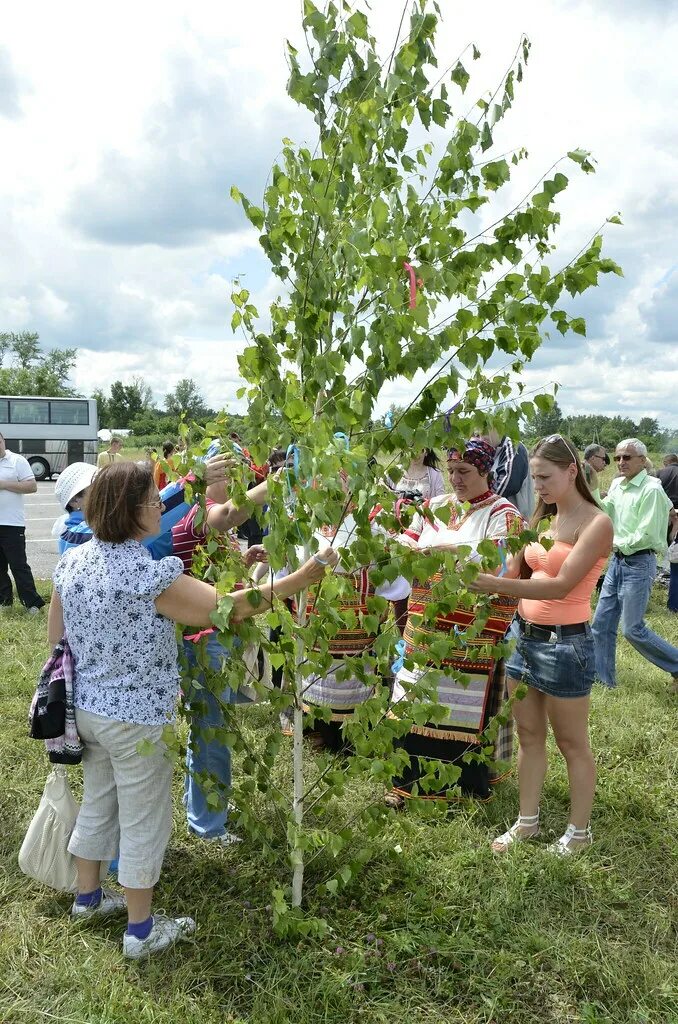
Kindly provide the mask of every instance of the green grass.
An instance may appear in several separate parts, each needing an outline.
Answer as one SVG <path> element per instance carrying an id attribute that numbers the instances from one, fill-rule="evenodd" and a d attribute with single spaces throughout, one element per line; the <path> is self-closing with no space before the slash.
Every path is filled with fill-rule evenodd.
<path id="1" fill-rule="evenodd" d="M 282 942 L 272 934 L 268 909 L 271 881 L 288 879 L 286 869 L 271 867 L 249 841 L 227 852 L 202 846 L 186 837 L 177 773 L 175 830 L 157 893 L 157 906 L 197 917 L 197 939 L 145 965 L 129 965 L 121 957 L 122 922 L 76 927 L 68 919 L 69 898 L 30 884 L 18 871 L 16 855 L 48 770 L 42 746 L 26 738 L 26 714 L 35 678 L 46 652 L 44 618 L 32 621 L 17 609 L 0 617 L 1 706 L 0 751 L 4 781 L 0 792 L 0 1023 L 119 1024 L 221 1024 L 228 1021 L 262 1024 L 391 1024 L 526 1024 L 541 1020 L 553 1024 L 668 1024 L 678 1021 L 678 1004 L 674 987 L 676 884 L 676 698 L 669 695 L 667 678 L 620 642 L 620 688 L 615 692 L 594 693 L 591 736 L 600 771 L 594 817 L 595 847 L 579 858 L 560 862 L 543 848 L 566 824 L 567 790 L 563 763 L 553 750 L 545 795 L 544 837 L 501 858 L 490 853 L 489 842 L 516 815 L 516 780 L 505 782 L 490 805 L 466 805 L 443 819 L 427 822 L 409 813 L 394 817 L 382 839 L 381 854 L 339 898 L 318 900 L 309 886 L 311 908 L 325 915 L 333 931 L 326 941 Z M 649 619 L 662 635 L 678 645 L 678 619 L 665 611 L 666 591 L 656 589 Z M 370 796 L 367 783 L 344 800 L 346 818 L 357 800 Z M 267 716 L 264 708 L 241 711 L 252 729 Z M 76 790 L 80 769 L 71 769 Z"/>

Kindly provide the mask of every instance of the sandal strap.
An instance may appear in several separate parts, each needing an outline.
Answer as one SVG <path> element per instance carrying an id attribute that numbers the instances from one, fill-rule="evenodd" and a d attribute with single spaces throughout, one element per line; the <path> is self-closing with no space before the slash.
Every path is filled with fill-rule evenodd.
<path id="1" fill-rule="evenodd" d="M 593 835 L 590 823 L 584 829 L 579 829 L 570 823 L 565 832 L 557 841 L 548 848 L 552 852 L 562 855 L 570 854 L 580 847 L 570 845 L 572 840 L 581 841 L 586 841 L 590 845 L 593 841 Z"/>
<path id="2" fill-rule="evenodd" d="M 535 815 L 527 816 L 519 815 L 515 823 L 503 834 L 494 840 L 494 844 L 499 844 L 504 846 L 508 846 L 515 842 L 519 842 L 528 839 L 534 838 L 539 833 L 539 809 Z M 528 835 L 524 836 L 520 834 L 519 829 L 522 827 L 533 827 L 537 826 L 536 830 Z"/>
<path id="3" fill-rule="evenodd" d="M 519 814 L 518 818 L 516 822 L 512 827 L 514 828 L 521 825 L 528 826 L 538 824 L 540 816 L 540 812 L 539 809 L 535 815 L 526 816 Z"/>

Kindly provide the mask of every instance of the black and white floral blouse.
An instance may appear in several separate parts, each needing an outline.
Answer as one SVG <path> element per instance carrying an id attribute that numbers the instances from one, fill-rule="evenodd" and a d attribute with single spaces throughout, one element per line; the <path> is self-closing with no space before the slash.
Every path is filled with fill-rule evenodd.
<path id="1" fill-rule="evenodd" d="M 164 724 L 174 719 L 179 687 L 178 654 L 174 622 L 156 612 L 154 600 L 183 573 L 183 564 L 178 557 L 165 557 L 155 562 L 146 548 L 133 539 L 117 545 L 93 539 L 90 543 L 66 552 L 58 563 L 53 576 L 54 584 L 63 606 L 65 632 L 74 657 L 74 703 L 76 708 L 119 721 L 141 724 Z"/>

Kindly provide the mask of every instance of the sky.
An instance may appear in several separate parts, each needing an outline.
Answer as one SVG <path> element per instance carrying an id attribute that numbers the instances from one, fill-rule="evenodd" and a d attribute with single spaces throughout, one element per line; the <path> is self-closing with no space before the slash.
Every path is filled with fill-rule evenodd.
<path id="1" fill-rule="evenodd" d="M 4 19 L 0 55 L 0 331 L 38 331 L 44 347 L 78 347 L 74 383 L 82 393 L 142 374 L 159 402 L 181 377 L 194 377 L 210 406 L 240 411 L 237 355 L 245 345 L 230 329 L 231 281 L 239 276 L 261 312 L 278 292 L 254 233 L 228 195 L 233 182 L 254 202 L 260 201 L 267 175 L 286 135 L 300 143 L 313 143 L 313 122 L 286 96 L 285 38 L 303 46 L 299 0 L 251 0 L 245 5 L 179 0 L 120 1 L 110 7 L 73 0 L 66 6 L 26 0 Z M 481 50 L 460 113 L 501 79 L 523 31 L 533 43 L 529 63 L 514 106 L 495 137 L 498 151 L 525 145 L 531 157 L 506 194 L 506 209 L 524 181 L 535 181 L 569 149 L 590 149 L 598 164 L 594 177 L 571 172 L 571 187 L 558 198 L 563 222 L 558 244 L 564 260 L 580 249 L 612 213 L 621 212 L 624 227 L 606 226 L 604 251 L 624 267 L 624 279 L 609 275 L 568 309 L 588 319 L 588 338 L 552 336 L 538 352 L 522 379 L 530 390 L 560 384 L 558 400 L 564 412 L 657 417 L 663 426 L 678 426 L 678 125 L 674 114 L 678 86 L 678 3 L 664 0 L 491 0 L 481 8 L 464 0 L 440 0 L 444 20 L 436 43 L 441 68 L 452 62 L 469 41 Z M 383 51 L 393 42 L 401 7 L 392 0 L 372 0 L 371 24 Z M 390 383 L 379 405 L 404 404 L 416 392 L 416 381 Z"/>

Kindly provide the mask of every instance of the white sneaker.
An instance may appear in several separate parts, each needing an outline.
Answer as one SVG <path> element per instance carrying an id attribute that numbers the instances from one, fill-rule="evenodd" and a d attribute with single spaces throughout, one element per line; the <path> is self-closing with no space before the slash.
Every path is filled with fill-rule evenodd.
<path id="1" fill-rule="evenodd" d="M 234 833 L 230 832 L 225 832 L 224 834 L 214 837 L 208 837 L 206 841 L 211 841 L 219 844 L 225 847 L 242 843 L 242 838 Z"/>
<path id="2" fill-rule="evenodd" d="M 38 607 L 33 606 L 35 607 L 31 607 L 27 608 L 27 613 L 31 616 L 35 616 L 39 614 L 41 609 Z"/>
<path id="3" fill-rule="evenodd" d="M 189 835 L 203 842 L 219 844 L 225 847 L 243 842 L 241 837 L 231 832 L 226 832 L 217 836 L 201 836 L 189 829 Z"/>
<path id="4" fill-rule="evenodd" d="M 108 889 L 102 889 L 102 898 L 99 904 L 95 906 L 78 905 L 77 900 L 73 903 L 70 914 L 73 919 L 83 920 L 98 917 L 103 917 L 126 910 L 126 901 L 124 895 Z"/>
<path id="5" fill-rule="evenodd" d="M 143 958 L 165 950 L 175 943 L 189 938 L 195 931 L 195 921 L 189 917 L 170 918 L 160 915 L 154 915 L 151 931 L 145 939 L 140 939 L 126 933 L 123 938 L 123 954 L 126 958 L 137 959 Z"/>

